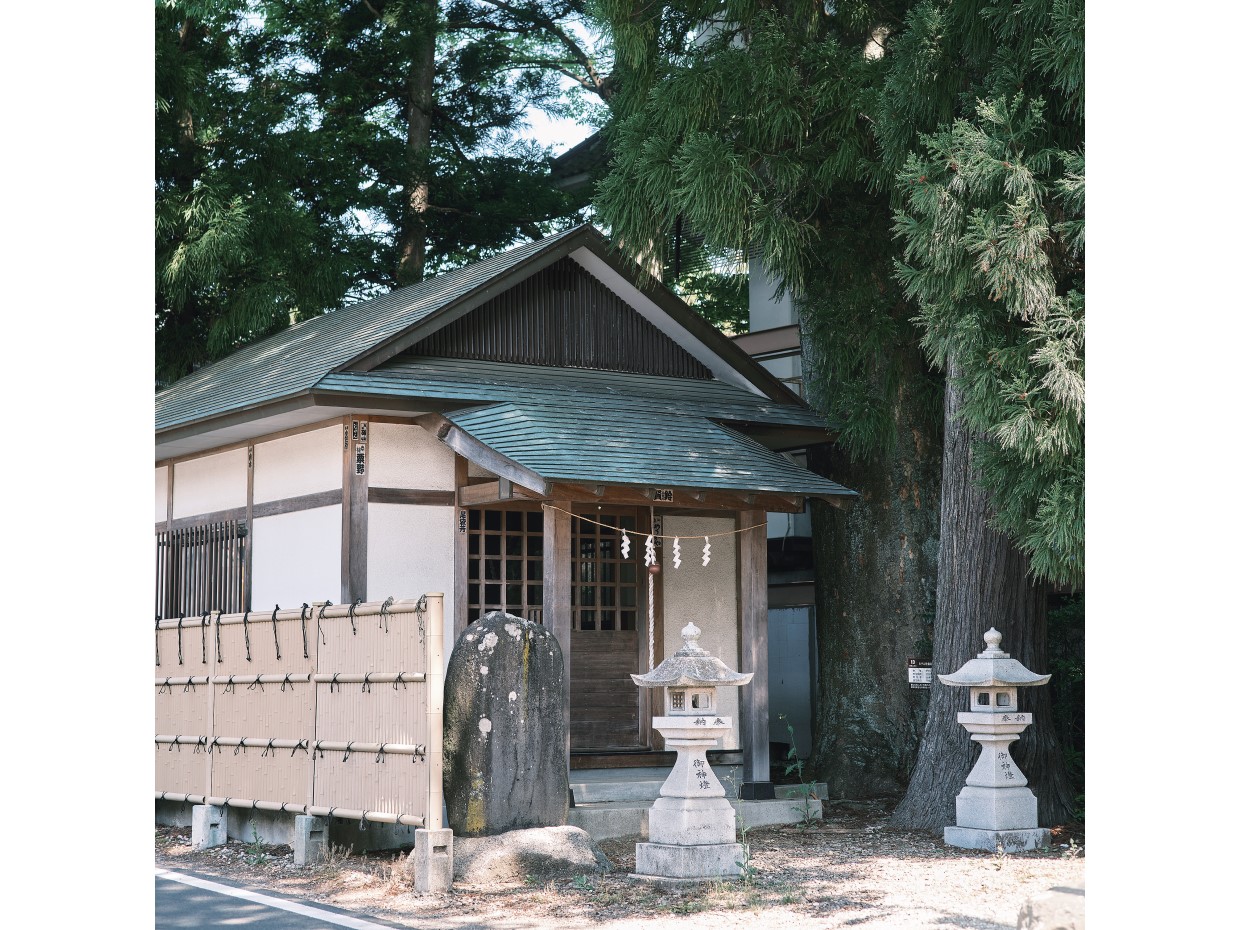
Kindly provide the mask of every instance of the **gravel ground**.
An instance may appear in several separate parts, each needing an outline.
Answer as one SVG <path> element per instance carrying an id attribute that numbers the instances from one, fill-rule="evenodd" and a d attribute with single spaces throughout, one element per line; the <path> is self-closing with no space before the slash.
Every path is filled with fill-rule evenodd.
<path id="1" fill-rule="evenodd" d="M 610 930 L 647 930 L 674 919 L 677 928 L 894 928 L 967 928 L 971 930 L 1013 929 L 1020 906 L 1029 896 L 1052 887 L 1084 883 L 1084 831 L 1078 824 L 1056 830 L 1050 850 L 999 856 L 944 847 L 940 836 L 887 830 L 885 824 L 893 802 L 833 802 L 818 828 L 782 827 L 750 830 L 751 870 L 749 880 L 672 889 L 627 879 L 633 867 L 634 839 L 600 843 L 615 868 L 610 874 L 572 879 L 529 876 L 523 884 L 479 887 L 457 884 L 449 895 L 413 895 L 400 854 L 349 855 L 334 849 L 330 861 L 310 869 L 294 869 L 289 846 L 261 847 L 238 842 L 196 853 L 189 849 L 189 829 L 157 828 L 156 863 L 161 867 L 224 877 L 256 889 L 290 895 L 419 928 L 521 930 L 595 928 Z"/>

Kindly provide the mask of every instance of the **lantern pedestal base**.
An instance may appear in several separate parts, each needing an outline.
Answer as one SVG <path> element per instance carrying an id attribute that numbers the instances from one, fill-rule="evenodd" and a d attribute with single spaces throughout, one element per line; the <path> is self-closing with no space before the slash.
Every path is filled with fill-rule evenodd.
<path id="1" fill-rule="evenodd" d="M 667 797 L 659 797 L 649 811 L 649 841 L 653 844 L 683 846 L 733 844 L 736 840 L 735 811 L 725 798 L 690 799 Z"/>
<path id="2" fill-rule="evenodd" d="M 685 846 L 656 843 L 636 843 L 636 870 L 631 877 L 647 880 L 691 880 L 700 881 L 741 877 L 742 871 L 740 863 L 743 859 L 742 846 L 736 843 Z"/>
<path id="3" fill-rule="evenodd" d="M 967 849 L 994 851 L 1001 844 L 1005 852 L 1026 851 L 1048 846 L 1051 832 L 1043 828 L 1003 830 L 986 830 L 954 826 L 949 826 L 944 828 L 944 841 L 946 845 Z"/>
<path id="4" fill-rule="evenodd" d="M 957 827 L 996 831 L 1031 829 L 1037 826 L 1037 800 L 1028 787 L 998 788 L 978 787 L 966 785 L 956 797 Z"/>

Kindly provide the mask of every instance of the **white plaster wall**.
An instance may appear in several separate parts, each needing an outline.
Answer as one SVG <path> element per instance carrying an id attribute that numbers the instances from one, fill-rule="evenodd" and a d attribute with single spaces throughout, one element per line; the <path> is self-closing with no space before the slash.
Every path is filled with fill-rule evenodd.
<path id="1" fill-rule="evenodd" d="M 168 467 L 164 466 L 155 469 L 154 504 L 154 522 L 159 523 L 167 520 Z"/>
<path id="2" fill-rule="evenodd" d="M 701 564 L 702 540 L 682 540 L 682 566 L 676 570 L 671 563 L 671 541 L 665 541 L 663 546 L 664 656 L 670 655 L 684 643 L 679 631 L 691 620 L 703 631 L 698 643 L 735 671 L 738 667 L 738 607 L 736 573 L 736 535 L 711 537 L 711 563 L 704 568 Z M 664 534 L 684 536 L 728 532 L 736 528 L 732 518 L 670 517 L 664 519 Z M 732 718 L 733 729 L 719 744 L 719 749 L 739 749 L 739 692 L 737 688 L 721 688 L 719 692 L 720 713 Z"/>
<path id="3" fill-rule="evenodd" d="M 770 609 L 768 614 L 769 726 L 770 739 L 774 742 L 788 742 L 786 722 L 779 719 L 781 714 L 792 724 L 798 753 L 802 759 L 808 758 L 811 746 L 810 656 L 811 652 L 810 607 Z"/>
<path id="4" fill-rule="evenodd" d="M 768 273 L 759 256 L 751 255 L 749 262 L 749 331 L 754 332 L 789 325 L 799 320 L 788 291 L 777 301 L 774 296 L 779 282 Z"/>
<path id="5" fill-rule="evenodd" d="M 245 506 L 247 497 L 248 452 L 245 447 L 234 450 L 175 463 L 173 485 L 173 518 L 196 515 Z"/>
<path id="6" fill-rule="evenodd" d="M 324 428 L 255 444 L 254 502 L 258 503 L 272 501 L 341 488 L 343 479 L 343 427 L 337 423 Z"/>
<path id="7" fill-rule="evenodd" d="M 255 610 L 270 609 L 277 603 L 286 608 L 317 600 L 339 602 L 341 591 L 341 536 L 342 506 L 336 505 L 255 519 L 252 536 L 253 556 L 253 586 L 252 605 Z"/>
<path id="8" fill-rule="evenodd" d="M 367 577 L 367 600 L 382 600 L 391 595 L 398 600 L 435 592 L 444 593 L 445 661 L 449 655 L 453 644 L 454 614 L 454 507 L 371 503 L 368 512 Z"/>
<path id="9" fill-rule="evenodd" d="M 369 455 L 369 486 L 374 487 L 433 490 L 455 490 L 455 453 L 431 433 L 416 425 L 406 424 L 371 423 L 369 429 L 370 440 Z"/>

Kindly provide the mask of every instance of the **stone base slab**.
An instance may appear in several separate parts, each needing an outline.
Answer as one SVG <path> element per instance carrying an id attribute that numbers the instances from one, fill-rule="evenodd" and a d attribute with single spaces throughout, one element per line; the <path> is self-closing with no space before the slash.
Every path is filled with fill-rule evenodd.
<path id="1" fill-rule="evenodd" d="M 1022 830 L 1037 827 L 1037 799 L 1027 787 L 1000 788 L 975 787 L 966 785 L 956 797 L 956 826 L 981 830 Z"/>
<path id="2" fill-rule="evenodd" d="M 300 867 L 317 864 L 323 859 L 328 848 L 329 830 L 329 818 L 304 815 L 297 815 L 294 819 L 293 842 L 293 865 Z"/>
<path id="3" fill-rule="evenodd" d="M 736 843 L 686 846 L 650 843 L 637 843 L 636 848 L 636 875 L 661 878 L 705 880 L 741 875 L 742 846 Z"/>
<path id="4" fill-rule="evenodd" d="M 994 852 L 1000 844 L 1005 852 L 1025 851 L 1045 847 L 1049 844 L 1050 831 L 1042 828 L 1003 830 L 986 830 L 952 826 L 944 828 L 944 841 L 946 845 L 967 849 L 975 849 Z"/>
<path id="5" fill-rule="evenodd" d="M 662 797 L 655 801 L 649 813 L 648 832 L 650 843 L 683 846 L 734 844 L 736 840 L 736 813 L 726 798 L 689 799 Z"/>

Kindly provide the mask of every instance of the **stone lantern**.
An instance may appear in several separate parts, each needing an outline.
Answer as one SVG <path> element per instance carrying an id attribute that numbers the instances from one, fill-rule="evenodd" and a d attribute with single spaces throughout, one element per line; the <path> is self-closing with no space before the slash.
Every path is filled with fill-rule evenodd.
<path id="1" fill-rule="evenodd" d="M 1011 758 L 1009 747 L 1032 722 L 1032 714 L 1018 710 L 1017 687 L 1044 685 L 1052 676 L 1035 674 L 998 647 L 1003 636 L 993 627 L 983 635 L 987 648 L 953 674 L 937 676 L 944 685 L 970 688 L 970 710 L 958 713 L 958 720 L 981 746 L 981 753 L 956 800 L 957 826 L 945 826 L 944 843 L 961 848 L 995 850 L 1000 843 L 1005 851 L 1026 850 L 1046 845 L 1050 832 L 1037 826 L 1037 799 L 1027 786 L 1026 778 Z"/>
<path id="2" fill-rule="evenodd" d="M 664 738 L 666 746 L 677 751 L 676 762 L 649 813 L 649 842 L 637 843 L 635 877 L 676 881 L 696 881 L 741 876 L 742 849 L 736 842 L 735 812 L 705 755 L 732 726 L 731 718 L 718 716 L 717 687 L 747 685 L 754 675 L 734 672 L 698 645 L 701 630 L 691 622 L 681 630 L 685 644 L 646 675 L 631 675 L 638 687 L 664 688 L 666 716 L 654 717 L 652 724 Z"/>

